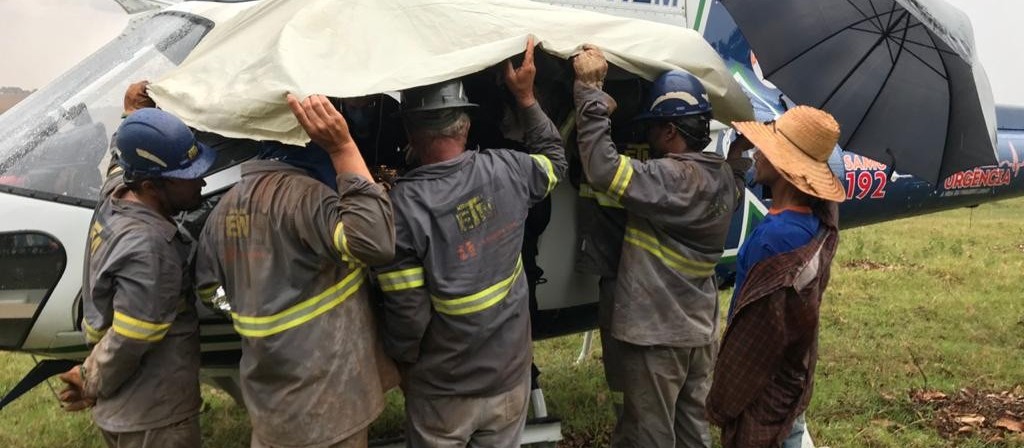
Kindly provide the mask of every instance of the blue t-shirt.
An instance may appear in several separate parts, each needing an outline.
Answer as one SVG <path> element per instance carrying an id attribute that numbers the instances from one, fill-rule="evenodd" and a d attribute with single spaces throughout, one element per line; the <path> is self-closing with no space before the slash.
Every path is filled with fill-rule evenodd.
<path id="1" fill-rule="evenodd" d="M 818 232 L 820 221 L 809 209 L 789 209 L 777 210 L 773 209 L 754 230 L 739 250 L 737 258 L 737 269 L 734 293 L 729 308 L 728 318 L 731 322 L 735 305 L 743 286 L 746 276 L 752 267 L 759 262 L 775 255 L 791 251 L 808 244 Z"/>

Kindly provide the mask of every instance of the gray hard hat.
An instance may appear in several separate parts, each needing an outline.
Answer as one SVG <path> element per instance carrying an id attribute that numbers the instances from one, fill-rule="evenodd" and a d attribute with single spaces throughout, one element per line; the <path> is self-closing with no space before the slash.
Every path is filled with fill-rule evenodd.
<path id="1" fill-rule="evenodd" d="M 479 106 L 468 101 L 462 82 L 458 79 L 454 79 L 435 84 L 417 87 L 403 91 L 401 113 L 421 112 L 455 108 L 468 108 Z"/>

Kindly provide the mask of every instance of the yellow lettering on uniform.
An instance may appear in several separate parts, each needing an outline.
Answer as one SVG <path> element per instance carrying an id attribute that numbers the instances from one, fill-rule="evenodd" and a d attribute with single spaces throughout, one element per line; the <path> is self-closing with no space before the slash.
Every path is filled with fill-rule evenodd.
<path id="1" fill-rule="evenodd" d="M 101 233 L 104 227 L 98 222 L 94 222 L 91 228 L 89 233 L 90 245 L 90 253 L 95 253 L 98 248 L 102 242 Z"/>
<path id="2" fill-rule="evenodd" d="M 229 211 L 225 219 L 225 233 L 228 238 L 248 238 L 250 234 L 250 219 L 249 215 L 239 210 Z"/>
<path id="3" fill-rule="evenodd" d="M 455 217 L 458 225 L 461 232 L 465 233 L 477 227 L 493 215 L 494 211 L 494 205 L 488 200 L 477 196 L 457 206 Z"/>
<path id="4" fill-rule="evenodd" d="M 631 158 L 636 160 L 645 161 L 649 159 L 649 145 L 646 143 L 630 143 L 626 145 L 626 149 L 623 154 Z"/>

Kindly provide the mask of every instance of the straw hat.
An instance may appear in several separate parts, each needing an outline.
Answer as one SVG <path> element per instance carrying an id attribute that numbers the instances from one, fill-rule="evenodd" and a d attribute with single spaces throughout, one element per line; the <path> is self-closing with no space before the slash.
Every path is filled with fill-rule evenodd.
<path id="1" fill-rule="evenodd" d="M 840 129 L 835 119 L 827 112 L 809 106 L 798 106 L 789 110 L 775 121 L 765 124 L 758 122 L 737 122 L 733 125 L 755 145 L 774 166 L 783 178 L 803 192 L 814 197 L 841 203 L 846 197 L 842 184 L 831 170 L 827 162 L 839 139 Z"/>

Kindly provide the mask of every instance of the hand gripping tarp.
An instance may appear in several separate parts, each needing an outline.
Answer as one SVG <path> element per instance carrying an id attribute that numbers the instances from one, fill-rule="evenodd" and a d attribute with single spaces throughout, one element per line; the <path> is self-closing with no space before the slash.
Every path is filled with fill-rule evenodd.
<path id="1" fill-rule="evenodd" d="M 179 116 L 192 127 L 229 137 L 271 140 L 300 145 L 309 141 L 284 101 L 287 91 L 301 97 L 316 93 L 345 98 L 410 88 L 463 76 L 485 69 L 523 51 L 528 35 L 533 35 L 546 52 L 564 59 L 576 53 L 584 42 L 602 47 L 610 63 L 650 81 L 668 69 L 683 68 L 701 79 L 710 97 L 717 120 L 725 122 L 753 119 L 750 103 L 717 54 L 699 34 L 685 28 L 520 0 L 447 0 L 425 1 L 391 0 L 266 0 L 226 23 L 218 24 L 179 67 L 150 87 L 150 93 L 159 106 Z"/>

